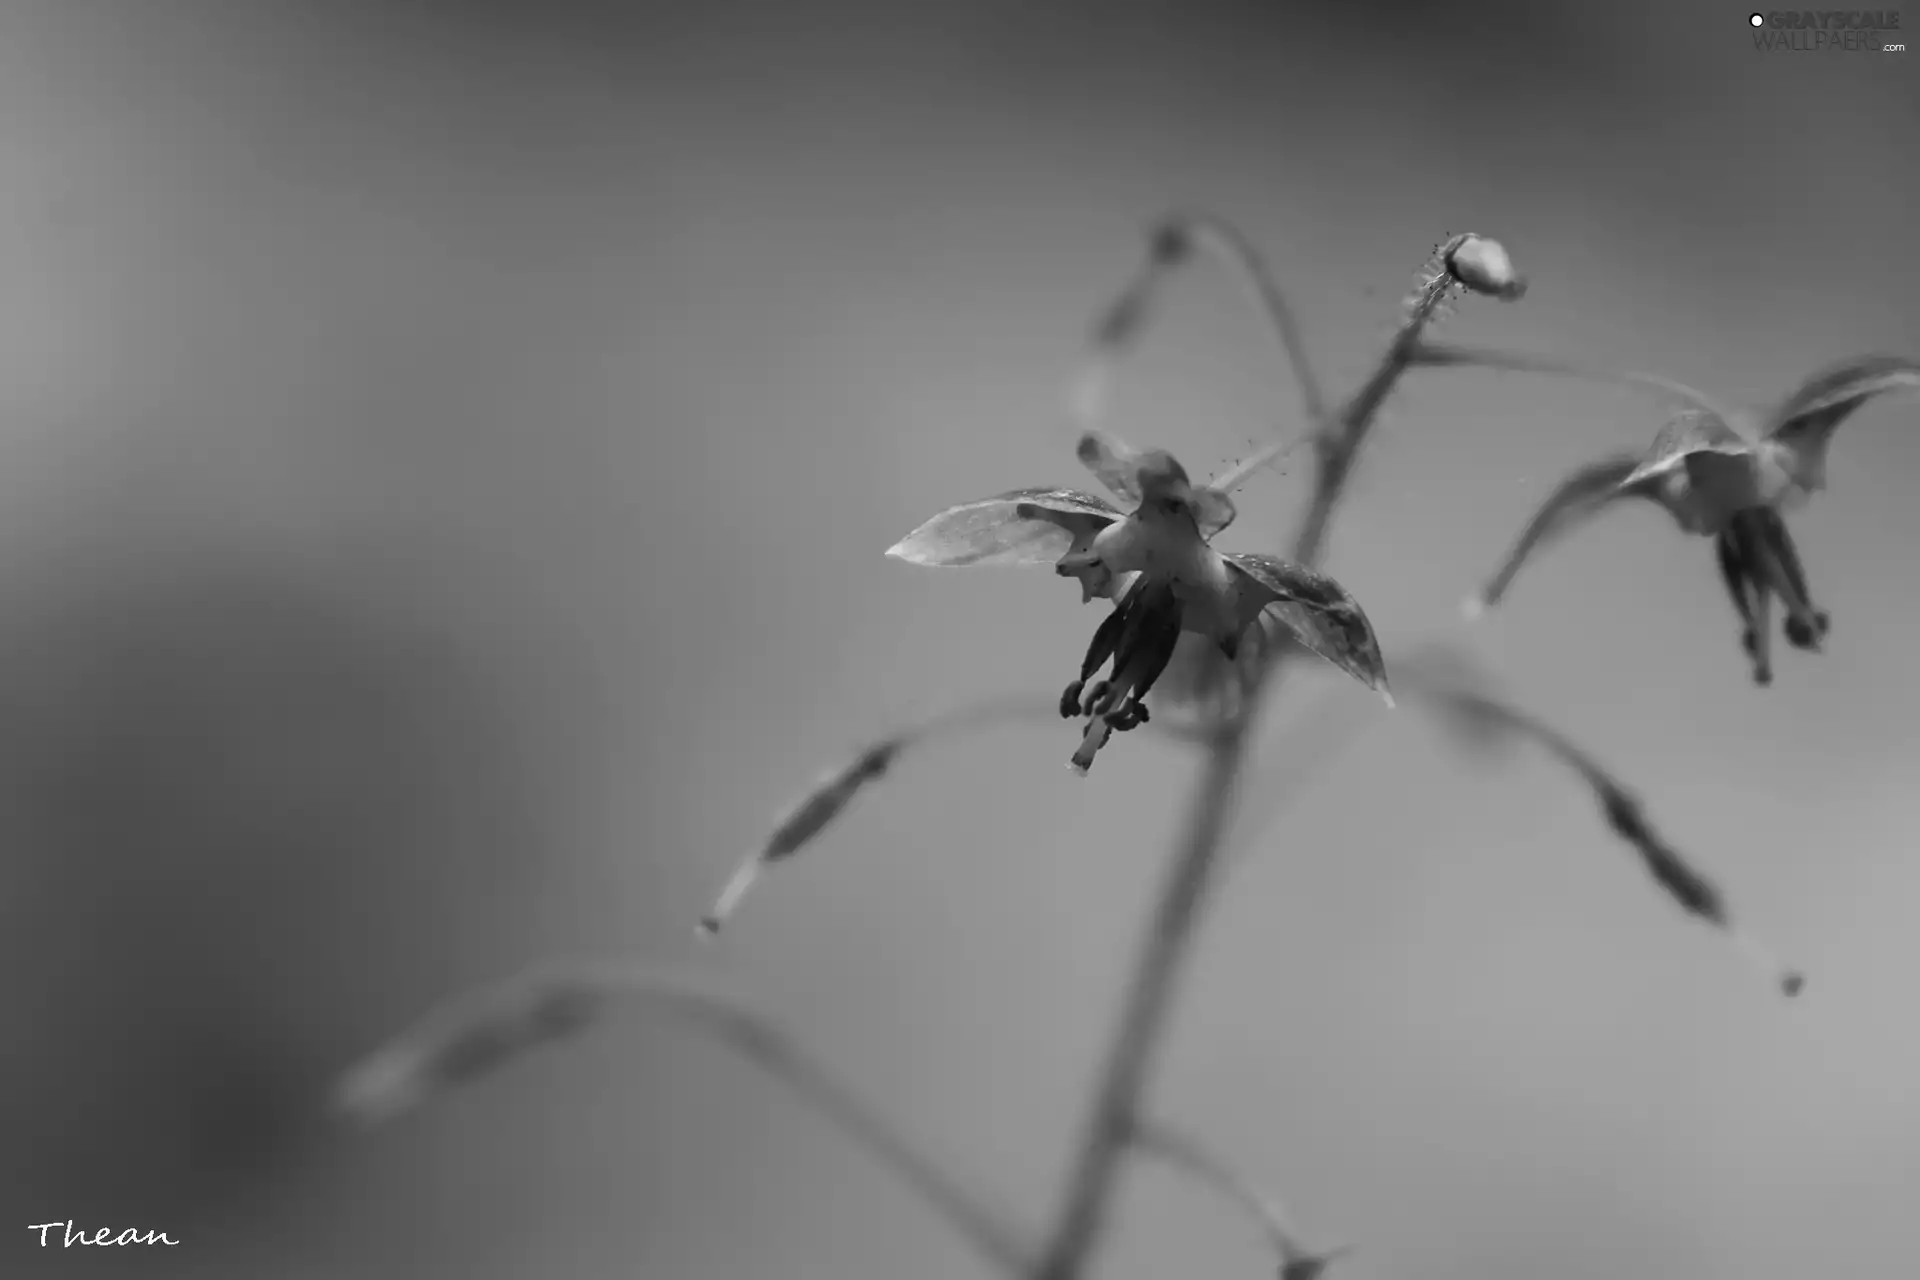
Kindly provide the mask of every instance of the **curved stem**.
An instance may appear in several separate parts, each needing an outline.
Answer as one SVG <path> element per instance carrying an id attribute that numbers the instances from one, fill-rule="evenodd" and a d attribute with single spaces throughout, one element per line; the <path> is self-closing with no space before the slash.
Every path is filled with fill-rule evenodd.
<path id="1" fill-rule="evenodd" d="M 1286 1210 L 1275 1198 L 1259 1190 L 1196 1140 L 1163 1124 L 1143 1119 L 1136 1124 L 1132 1138 L 1136 1148 L 1191 1176 L 1195 1180 L 1242 1208 L 1261 1228 L 1284 1264 L 1307 1253 Z"/>
<path id="2" fill-rule="evenodd" d="M 830 1069 L 772 1021 L 737 1001 L 670 974 L 615 960 L 584 958 L 544 964 L 529 972 L 448 1002 L 345 1074 L 339 1094 L 341 1108 L 366 1120 L 381 1120 L 501 1066 L 523 1052 L 579 1032 L 612 1005 L 670 1016 L 746 1059 L 785 1084 L 903 1182 L 1001 1272 L 1014 1280 L 1028 1274 L 1031 1256 L 1021 1234 L 932 1157 L 922 1151 Z"/>
<path id="3" fill-rule="evenodd" d="M 1222 217 L 1198 211 L 1170 216 L 1161 226 L 1161 234 L 1182 234 L 1231 268 L 1265 319 L 1293 370 L 1309 422 L 1317 429 L 1327 425 L 1327 406 L 1305 348 L 1304 339 L 1296 318 L 1263 254 L 1239 228 Z"/>
<path id="4" fill-rule="evenodd" d="M 1411 354 L 1413 363 L 1428 367 L 1480 367 L 1567 377 L 1590 382 L 1621 385 L 1670 397 L 1709 411 L 1732 425 L 1740 418 L 1738 411 L 1699 389 L 1662 375 L 1610 370 L 1552 357 L 1482 348 L 1420 342 Z"/>

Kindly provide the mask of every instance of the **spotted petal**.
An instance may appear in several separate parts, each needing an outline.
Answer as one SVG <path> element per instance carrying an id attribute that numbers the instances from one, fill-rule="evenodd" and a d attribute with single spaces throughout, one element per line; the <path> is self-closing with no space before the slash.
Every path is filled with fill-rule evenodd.
<path id="1" fill-rule="evenodd" d="M 955 506 L 933 517 L 888 549 L 886 555 L 915 564 L 940 567 L 984 565 L 1036 565 L 1053 563 L 1077 545 L 1083 546 L 1103 527 L 1123 517 L 1119 511 L 1100 497 L 1068 489 L 1026 488 Z"/>
<path id="2" fill-rule="evenodd" d="M 1358 602 L 1337 581 L 1308 567 L 1262 553 L 1237 553 L 1222 557 L 1233 572 L 1241 634 L 1265 617 L 1281 621 L 1299 643 L 1392 701 L 1383 659 L 1375 633 Z"/>

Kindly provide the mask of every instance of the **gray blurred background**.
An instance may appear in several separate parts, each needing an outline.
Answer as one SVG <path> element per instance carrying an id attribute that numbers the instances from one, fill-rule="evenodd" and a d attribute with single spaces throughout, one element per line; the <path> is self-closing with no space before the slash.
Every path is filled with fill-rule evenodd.
<path id="1" fill-rule="evenodd" d="M 1920 351 L 1914 224 L 1920 55 L 1760 54 L 1729 4 L 746 4 L 8 0 L 0 10 L 0 833 L 4 833 L 0 1160 L 6 1274 L 273 1277 L 961 1278 L 981 1274 L 963 1244 L 785 1092 L 707 1045 L 637 1027 L 537 1058 L 375 1134 L 339 1130 L 321 1106 L 337 1070 L 441 996 L 557 950 L 610 948 L 703 967 L 778 1009 L 882 1106 L 1037 1227 L 1051 1204 L 1192 761 L 1136 734 L 1074 780 L 1071 725 L 957 740 L 909 761 L 703 949 L 690 926 L 735 859 L 814 773 L 906 716 L 1013 689 L 1049 696 L 1072 674 L 1097 615 L 1045 571 L 929 572 L 880 551 L 941 506 L 1020 485 L 1081 481 L 1061 405 L 1091 314 L 1135 267 L 1146 221 L 1175 204 L 1220 210 L 1264 245 L 1301 307 L 1324 378 L 1343 391 L 1366 370 L 1431 244 L 1460 229 L 1502 236 L 1535 282 L 1520 306 L 1469 301 L 1443 334 L 1657 370 L 1757 403 L 1836 355 Z M 1488 769 L 1329 672 L 1288 682 L 1293 708 L 1344 698 L 1367 730 L 1286 812 L 1230 882 L 1193 968 L 1156 1103 L 1286 1193 L 1317 1238 L 1361 1240 L 1349 1279 L 1889 1276 L 1909 1270 L 1920 1183 L 1920 869 L 1911 786 L 1920 767 L 1919 433 L 1912 404 L 1877 403 L 1842 428 L 1828 494 L 1794 524 L 1833 633 L 1825 656 L 1782 652 L 1771 691 L 1751 687 L 1705 541 L 1685 542 L 1652 511 L 1624 511 L 1537 561 L 1472 642 L 1505 683 L 1636 782 L 1665 831 L 1722 878 L 1745 921 L 1812 974 L 1790 1006 L 1645 883 L 1570 781 L 1529 755 Z M 1651 438 L 1657 411 L 1625 392 L 1450 371 L 1411 378 L 1380 424 L 1329 560 L 1397 652 L 1456 624 L 1454 609 L 1565 467 Z M 1210 473 L 1298 417 L 1292 382 L 1227 280 L 1208 267 L 1176 280 L 1163 321 L 1117 388 L 1114 428 Z M 1127 1180 L 1103 1275 L 1270 1275 L 1255 1232 L 1195 1191 L 1146 1170 Z M 1306 492 L 1304 468 L 1251 483 L 1227 545 L 1277 548 Z M 166 1229 L 176 1250 L 33 1248 L 31 1222 Z M 1276 714 L 1264 783 L 1312 755 Z"/>

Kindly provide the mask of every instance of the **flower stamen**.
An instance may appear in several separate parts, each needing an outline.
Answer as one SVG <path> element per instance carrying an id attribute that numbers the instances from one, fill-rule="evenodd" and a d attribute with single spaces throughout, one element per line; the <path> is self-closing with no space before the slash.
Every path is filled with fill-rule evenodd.
<path id="1" fill-rule="evenodd" d="M 1060 709 L 1062 717 L 1069 719 L 1088 713 L 1083 707 L 1094 698 L 1099 697 L 1106 686 L 1105 682 L 1096 683 L 1092 694 L 1083 699 L 1085 684 L 1115 653 L 1129 619 L 1129 607 L 1138 591 L 1130 591 L 1097 628 L 1082 664 L 1080 677 L 1068 685 L 1061 698 Z"/>
<path id="2" fill-rule="evenodd" d="M 1079 713 L 1119 731 L 1129 731 L 1150 719 L 1143 700 L 1168 665 L 1180 636 L 1184 620 L 1184 605 L 1174 592 L 1173 583 L 1143 576 L 1132 586 L 1113 612 L 1103 621 L 1090 646 L 1082 677 L 1064 692 L 1060 709 L 1065 715 L 1073 698 L 1080 697 Z M 1087 737 L 1071 762 L 1076 771 L 1084 772 L 1091 764 L 1093 736 Z M 1113 663 L 1111 679 L 1085 684 L 1109 656 Z"/>

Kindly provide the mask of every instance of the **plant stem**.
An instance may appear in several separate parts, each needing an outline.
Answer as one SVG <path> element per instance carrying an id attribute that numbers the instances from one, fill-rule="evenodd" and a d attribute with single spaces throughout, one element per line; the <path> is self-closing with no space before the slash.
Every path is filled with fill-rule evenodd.
<path id="1" fill-rule="evenodd" d="M 1220 724 L 1210 745 L 1175 853 L 1164 879 L 1133 968 L 1120 1019 L 1104 1061 L 1094 1101 L 1053 1234 L 1035 1273 L 1035 1280 L 1080 1280 L 1105 1224 L 1119 1170 L 1129 1149 L 1135 1120 L 1163 1035 L 1166 1019 L 1212 885 L 1262 693 L 1294 645 L 1282 644 L 1252 677 L 1242 713 Z M 1317 436 L 1318 468 L 1310 507 L 1295 538 L 1292 559 L 1313 567 L 1321 557 L 1330 524 L 1374 415 L 1411 362 L 1421 334 L 1455 282 L 1443 264 L 1464 235 L 1441 247 L 1408 305 L 1404 321 L 1372 375 L 1338 412 L 1337 429 Z"/>
<path id="2" fill-rule="evenodd" d="M 1161 1032 L 1216 865 L 1253 719 L 1249 714 L 1224 724 L 1205 759 L 1202 776 L 1189 807 L 1185 831 L 1160 893 L 1135 969 L 1120 1024 L 1106 1060 L 1089 1124 L 1054 1236 L 1036 1274 L 1039 1280 L 1074 1280 L 1082 1274 L 1089 1252 L 1102 1232 L 1119 1166 L 1128 1149 L 1135 1111 L 1162 1039 Z"/>

